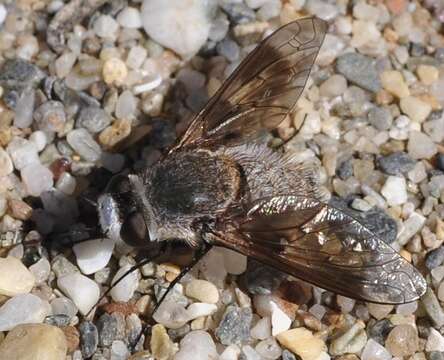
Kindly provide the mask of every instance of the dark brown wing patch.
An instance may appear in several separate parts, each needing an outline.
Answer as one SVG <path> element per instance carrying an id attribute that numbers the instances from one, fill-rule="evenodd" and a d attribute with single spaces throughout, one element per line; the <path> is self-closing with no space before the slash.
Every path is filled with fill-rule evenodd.
<path id="1" fill-rule="evenodd" d="M 221 235 L 220 243 L 253 257 L 276 268 L 321 287 L 349 297 L 376 303 L 391 303 L 395 304 L 413 301 L 419 298 L 426 291 L 426 282 L 416 269 L 389 246 L 352 217 L 337 209 L 313 199 L 291 195 L 273 197 L 261 200 L 251 207 L 246 216 L 238 225 L 238 229 Z"/>
<path id="2" fill-rule="evenodd" d="M 288 24 L 279 29 L 268 37 L 255 49 L 251 52 L 232 75 L 228 79 L 204 108 L 195 118 L 175 149 L 189 145 L 198 146 L 219 144 L 229 146 L 246 142 L 257 135 L 260 130 L 269 130 L 276 127 L 294 107 L 305 86 L 312 66 L 318 53 L 327 29 L 327 24 L 322 20 L 315 18 L 305 18 Z"/>

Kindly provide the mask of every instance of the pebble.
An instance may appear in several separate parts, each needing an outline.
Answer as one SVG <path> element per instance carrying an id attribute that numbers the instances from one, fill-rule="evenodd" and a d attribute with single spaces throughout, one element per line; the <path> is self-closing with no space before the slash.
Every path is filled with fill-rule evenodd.
<path id="1" fill-rule="evenodd" d="M 57 284 L 58 288 L 75 303 L 81 314 L 86 315 L 93 307 L 97 302 L 99 300 L 100 292 L 98 285 L 94 281 L 79 273 L 73 273 L 57 278 Z"/>
<path id="2" fill-rule="evenodd" d="M 185 294 L 189 297 L 193 298 L 205 303 L 214 304 L 218 302 L 219 298 L 219 294 L 218 290 L 215 285 L 208 281 L 195 279 L 188 284 L 187 283 Z"/>
<path id="3" fill-rule="evenodd" d="M 24 324 L 16 327 L 10 331 L 6 337 L 0 344 L 0 358 L 11 360 L 60 360 L 65 359 L 67 352 L 67 344 L 64 333 L 57 327 L 45 324 Z"/>
<path id="4" fill-rule="evenodd" d="M 359 354 L 367 342 L 367 335 L 365 331 L 365 325 L 362 321 L 358 321 L 349 329 L 342 335 L 332 341 L 329 348 L 329 353 L 332 355 L 342 355 L 348 353 L 354 353 Z"/>
<path id="5" fill-rule="evenodd" d="M 15 59 L 13 60 L 9 60 L 4 63 L 1 68 L 0 75 L 0 85 L 4 86 L 9 89 L 21 89 L 29 87 L 34 87 L 38 85 L 45 77 L 44 72 L 37 66 L 25 60 L 21 59 Z"/>
<path id="6" fill-rule="evenodd" d="M 379 166 L 381 170 L 390 175 L 400 175 L 409 171 L 413 170 L 414 166 L 416 162 L 405 152 L 396 152 L 387 156 L 381 157 L 377 161 Z"/>
<path id="7" fill-rule="evenodd" d="M 38 155 L 38 150 L 34 143 L 25 139 L 14 137 L 8 145 L 6 149 L 13 162 L 15 169 L 21 170 L 28 165 L 35 164 L 40 162 Z"/>
<path id="8" fill-rule="evenodd" d="M 165 2 L 162 0 L 144 0 L 142 6 L 142 20 L 143 26 L 146 32 L 150 37 L 163 46 L 171 49 L 180 55 L 185 58 L 190 58 L 197 53 L 207 40 L 211 25 L 209 17 L 209 11 L 210 3 L 193 0 L 188 1 L 185 3 L 181 0 L 172 0 Z"/>
<path id="9" fill-rule="evenodd" d="M 382 304 L 368 303 L 367 305 L 370 315 L 371 315 L 378 320 L 380 320 L 386 317 L 387 317 L 387 315 L 391 313 L 395 306 L 391 305 L 387 304 L 388 305 Z"/>
<path id="10" fill-rule="evenodd" d="M 405 324 L 406 325 L 399 325 L 393 328 L 388 335 L 386 342 L 386 348 L 393 356 L 397 357 L 401 357 L 413 355 L 418 349 L 418 335 L 416 330 L 413 326 Z"/>
<path id="11" fill-rule="evenodd" d="M 142 22 L 141 15 L 140 11 L 136 8 L 132 7 L 125 7 L 117 16 L 117 21 L 123 28 L 137 29 L 142 27 Z"/>
<path id="12" fill-rule="evenodd" d="M 57 101 L 47 101 L 41 105 L 35 110 L 34 115 L 34 119 L 39 129 L 44 131 L 51 132 L 61 132 L 64 128 L 66 121 L 66 116 L 64 106 L 61 102 Z"/>
<path id="13" fill-rule="evenodd" d="M 271 315 L 272 335 L 274 336 L 289 329 L 291 325 L 292 321 L 291 317 L 287 314 L 273 301 L 271 303 Z"/>
<path id="14" fill-rule="evenodd" d="M 439 70 L 434 66 L 430 65 L 420 64 L 417 69 L 416 71 L 420 81 L 426 85 L 431 85 L 438 80 L 439 76 Z"/>
<path id="15" fill-rule="evenodd" d="M 308 329 L 302 328 L 297 328 L 286 331 L 279 334 L 276 337 L 280 344 L 289 350 L 297 355 L 303 360 L 316 360 L 320 356 L 323 351 L 326 351 L 326 346 L 323 340 L 319 338 L 314 336 Z"/>
<path id="16" fill-rule="evenodd" d="M 99 336 L 99 344 L 105 347 L 110 346 L 116 338 L 117 334 L 117 318 L 107 313 L 103 313 L 97 321 L 96 324 Z"/>
<path id="17" fill-rule="evenodd" d="M 76 178 L 69 173 L 67 172 L 63 172 L 58 179 L 55 185 L 56 189 L 60 190 L 62 192 L 67 195 L 71 195 L 75 192 L 77 184 Z"/>
<path id="18" fill-rule="evenodd" d="M 341 75 L 337 74 L 334 74 L 321 84 L 319 88 L 320 94 L 321 96 L 330 97 L 328 98 L 339 96 L 343 94 L 347 88 L 347 81 L 345 77 Z"/>
<path id="19" fill-rule="evenodd" d="M 246 256 L 230 249 L 226 248 L 217 248 L 222 253 L 224 261 L 224 266 L 227 272 L 233 275 L 238 275 L 242 274 L 246 271 L 247 267 L 247 260 L 248 260 Z"/>
<path id="20" fill-rule="evenodd" d="M 400 99 L 400 107 L 403 113 L 407 115 L 412 121 L 420 123 L 424 122 L 430 114 L 432 110 L 432 106 L 424 101 L 418 98 L 412 96 L 408 96 Z"/>
<path id="21" fill-rule="evenodd" d="M 151 350 L 155 359 L 158 360 L 167 360 L 171 358 L 175 351 L 174 346 L 168 335 L 165 328 L 159 324 L 155 324 L 152 329 L 150 344 Z"/>
<path id="22" fill-rule="evenodd" d="M 237 345 L 231 345 L 227 347 L 226 347 L 224 351 L 222 353 L 219 358 L 219 360 L 238 360 L 241 351 Z"/>
<path id="23" fill-rule="evenodd" d="M 117 33 L 119 29 L 119 25 L 117 21 L 113 17 L 109 15 L 100 15 L 95 20 L 93 25 L 93 29 L 96 35 L 102 38 L 114 40 L 117 36 Z"/>
<path id="24" fill-rule="evenodd" d="M 409 96 L 410 92 L 408 86 L 405 81 L 404 78 L 400 72 L 395 70 L 389 70 L 384 72 L 380 75 L 382 87 L 390 93 L 399 98 L 404 98 Z"/>
<path id="25" fill-rule="evenodd" d="M 220 322 L 218 327 L 215 332 L 216 337 L 219 339 L 222 344 L 227 345 L 236 344 L 238 345 L 246 341 L 250 338 L 250 329 L 252 318 L 252 310 L 249 308 L 240 308 L 236 306 L 228 306 Z"/>
<path id="26" fill-rule="evenodd" d="M 111 290 L 110 294 L 114 301 L 121 302 L 126 302 L 130 300 L 138 286 L 140 274 L 139 275 L 139 270 L 134 270 L 126 276 L 117 284 Z M 111 283 L 112 285 L 126 273 L 132 266 L 128 264 L 119 269 L 115 275 Z M 112 254 L 112 250 L 107 246 L 106 252 L 110 255 Z"/>
<path id="27" fill-rule="evenodd" d="M 408 152 L 411 157 L 415 159 L 428 159 L 434 156 L 437 152 L 437 145 L 432 141 L 430 137 L 423 133 L 418 131 L 411 131 L 409 135 L 408 145 L 407 146 Z"/>
<path id="28" fill-rule="evenodd" d="M 93 138 L 89 132 L 85 129 L 74 129 L 68 133 L 66 138 L 69 145 L 84 159 L 88 161 L 94 162 L 99 160 L 101 155 L 102 151 L 99 145 Z"/>
<path id="29" fill-rule="evenodd" d="M 46 258 L 42 257 L 41 259 L 29 267 L 29 269 L 30 273 L 34 276 L 36 284 L 38 285 L 42 285 L 49 277 L 51 269 L 50 263 L 49 262 Z"/>
<path id="30" fill-rule="evenodd" d="M 268 360 L 274 360 L 278 359 L 281 355 L 282 354 L 282 350 L 279 345 L 274 338 L 269 338 L 258 343 L 255 348 L 256 351 L 263 359 Z"/>
<path id="31" fill-rule="evenodd" d="M 381 193 L 384 197 L 389 205 L 390 206 L 402 205 L 406 202 L 408 198 L 406 181 L 404 177 L 394 176 L 389 176 L 385 182 L 381 190 Z"/>
<path id="32" fill-rule="evenodd" d="M 33 142 L 36 147 L 38 152 L 40 152 L 44 149 L 47 144 L 47 140 L 48 140 L 46 135 L 43 131 L 37 130 L 32 133 L 29 138 L 30 141 Z"/>
<path id="33" fill-rule="evenodd" d="M 416 212 L 413 212 L 406 221 L 404 221 L 403 225 L 399 232 L 398 237 L 398 244 L 405 245 L 415 234 L 421 230 L 426 220 L 424 216 Z"/>
<path id="34" fill-rule="evenodd" d="M 85 128 L 91 133 L 97 133 L 101 131 L 107 127 L 111 123 L 111 119 L 109 115 L 102 109 L 98 107 L 91 106 L 87 107 L 84 107 L 80 112 L 76 122 L 76 126 L 80 128 Z"/>
<path id="35" fill-rule="evenodd" d="M 34 163 L 26 166 L 20 172 L 22 180 L 24 184 L 28 194 L 32 196 L 40 196 L 43 192 L 51 190 L 53 186 L 53 175 L 51 171 L 46 167 L 38 163 Z"/>
<path id="36" fill-rule="evenodd" d="M 312 14 L 315 14 L 320 18 L 327 21 L 331 20 L 336 17 L 339 11 L 338 7 L 335 4 L 331 3 L 327 3 L 322 0 L 307 0 L 305 6 L 308 12 Z"/>
<path id="37" fill-rule="evenodd" d="M 103 79 L 107 85 L 111 85 L 113 84 L 119 86 L 123 84 L 128 74 L 128 70 L 126 64 L 121 59 L 117 58 L 110 58 L 105 61 L 103 65 L 102 73 Z"/>
<path id="38" fill-rule="evenodd" d="M 246 345 L 242 347 L 242 353 L 241 358 L 247 360 L 262 360 L 261 356 L 257 353 L 255 349 L 253 349 L 250 345 Z"/>
<path id="39" fill-rule="evenodd" d="M 7 152 L 1 147 L 0 148 L 0 177 L 6 176 L 10 174 L 14 169 L 13 164 L 11 158 Z"/>
<path id="40" fill-rule="evenodd" d="M 170 329 L 178 329 L 185 325 L 189 320 L 189 315 L 183 304 L 179 303 L 168 297 L 162 302 L 162 303 L 157 310 L 153 315 L 153 319 L 157 322 L 165 326 Z"/>
<path id="41" fill-rule="evenodd" d="M 436 268 L 441 265 L 444 261 L 444 247 L 442 246 L 441 246 L 431 251 L 427 254 L 425 262 L 426 267 L 430 270 L 432 270 Z"/>
<path id="42" fill-rule="evenodd" d="M 344 75 L 347 80 L 367 90 L 374 92 L 379 92 L 381 85 L 374 61 L 367 56 L 356 53 L 348 53 L 338 57 L 336 65 L 336 69 L 340 74 Z"/>
<path id="43" fill-rule="evenodd" d="M 74 65 L 77 60 L 77 55 L 73 52 L 66 52 L 57 58 L 54 64 L 55 66 L 55 71 L 58 78 L 63 78 L 67 76 L 71 71 Z"/>
<path id="44" fill-rule="evenodd" d="M 93 240 L 81 242 L 73 246 L 73 250 L 76 256 L 77 264 L 80 269 L 85 275 L 89 275 L 94 273 L 104 268 L 108 263 L 112 255 L 114 247 L 114 242 L 109 239 L 97 239 Z"/>
<path id="45" fill-rule="evenodd" d="M 187 312 L 190 320 L 193 320 L 199 317 L 209 316 L 210 315 L 214 314 L 217 310 L 217 306 L 213 304 L 201 303 L 193 303 L 187 308 Z"/>
<path id="46" fill-rule="evenodd" d="M 49 303 L 32 294 L 20 294 L 8 299 L 0 308 L 0 331 L 8 331 L 21 324 L 29 324 L 42 323 L 45 318 L 50 312 L 50 307 Z"/>
<path id="47" fill-rule="evenodd" d="M 296 360 L 296 356 L 289 351 L 285 349 L 284 349 L 282 353 L 282 360 Z"/>
<path id="48" fill-rule="evenodd" d="M 432 328 L 430 328 L 430 333 L 427 339 L 426 345 L 425 348 L 426 352 L 430 352 L 435 351 L 444 352 L 444 338 L 436 329 Z"/>
<path id="49" fill-rule="evenodd" d="M 3 24 L 7 16 L 7 10 L 5 6 L 6 5 L 0 4 L 0 27 Z"/>
<path id="50" fill-rule="evenodd" d="M 444 325 L 444 312 L 435 294 L 429 286 L 421 300 L 424 306 L 426 312 L 438 328 Z"/>
<path id="51" fill-rule="evenodd" d="M 361 355 L 361 360 L 390 360 L 393 358 L 392 357 L 385 347 L 384 347 L 374 340 L 373 339 L 369 339 L 366 344 Z"/>
<path id="52" fill-rule="evenodd" d="M 125 119 L 120 119 L 113 122 L 113 124 L 102 131 L 99 136 L 99 141 L 106 149 L 110 149 L 129 136 L 131 132 L 131 120 Z"/>
<path id="53" fill-rule="evenodd" d="M 135 112 L 137 108 L 137 100 L 129 90 L 125 90 L 119 97 L 116 105 L 115 114 L 118 119 L 130 119 L 135 116 Z"/>
<path id="54" fill-rule="evenodd" d="M 83 358 L 88 358 L 92 356 L 96 352 L 98 345 L 98 331 L 96 326 L 92 322 L 88 321 L 84 321 L 79 325 L 80 339 L 80 347 L 82 354 Z"/>
<path id="55" fill-rule="evenodd" d="M 26 268 L 20 260 L 14 257 L 9 257 L 4 258 L 0 258 L 0 295 L 13 296 L 21 294 L 29 293 L 33 287 L 35 283 L 35 278 L 31 272 Z"/>
<path id="56" fill-rule="evenodd" d="M 64 315 L 71 319 L 77 314 L 78 310 L 76 306 L 73 302 L 73 301 L 65 297 L 58 297 L 51 301 L 51 304 L 52 314 L 57 315 Z"/>
<path id="57" fill-rule="evenodd" d="M 209 333 L 201 330 L 197 330 L 189 333 L 180 341 L 180 349 L 178 353 L 174 356 L 174 360 L 186 360 L 190 359 L 197 360 L 215 360 L 219 359 L 215 344 L 212 338 Z"/>
<path id="58" fill-rule="evenodd" d="M 255 339 L 262 340 L 268 339 L 271 335 L 271 321 L 270 317 L 264 317 L 257 321 L 257 322 L 251 330 L 251 337 Z"/>
<path id="59" fill-rule="evenodd" d="M 35 90 L 32 88 L 26 88 L 20 95 L 16 102 L 15 107 L 14 105 L 15 110 L 14 125 L 19 128 L 26 128 L 31 126 L 33 119 L 33 114 L 35 102 Z"/>

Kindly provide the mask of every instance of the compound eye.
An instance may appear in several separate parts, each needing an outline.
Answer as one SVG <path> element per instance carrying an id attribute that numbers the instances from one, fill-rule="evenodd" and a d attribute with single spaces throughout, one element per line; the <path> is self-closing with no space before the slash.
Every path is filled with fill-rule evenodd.
<path id="1" fill-rule="evenodd" d="M 142 213 L 138 212 L 131 212 L 125 219 L 123 223 L 120 231 L 120 235 L 123 241 L 128 244 L 135 247 L 146 247 L 149 243 L 149 236 L 144 219 Z"/>

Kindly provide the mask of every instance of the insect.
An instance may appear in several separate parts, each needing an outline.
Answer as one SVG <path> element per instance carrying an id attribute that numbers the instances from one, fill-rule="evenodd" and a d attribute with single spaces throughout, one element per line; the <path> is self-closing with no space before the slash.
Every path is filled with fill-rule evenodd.
<path id="1" fill-rule="evenodd" d="M 194 119 L 181 139 L 155 165 L 138 173 L 118 176 L 111 180 L 106 191 L 98 198 L 98 210 L 101 227 L 108 237 L 142 247 L 152 243 L 166 244 L 173 240 L 180 240 L 197 250 L 195 259 L 184 271 L 193 265 L 214 245 L 230 248 L 310 283 L 348 297 L 371 302 L 397 304 L 416 300 L 426 291 L 426 281 L 413 266 L 357 220 L 344 212 L 322 201 L 312 171 L 295 163 L 291 156 L 275 152 L 254 140 L 265 130 L 272 130 L 291 112 L 303 90 L 327 30 L 327 24 L 318 18 L 305 18 L 290 23 L 278 29 L 253 50 Z"/>

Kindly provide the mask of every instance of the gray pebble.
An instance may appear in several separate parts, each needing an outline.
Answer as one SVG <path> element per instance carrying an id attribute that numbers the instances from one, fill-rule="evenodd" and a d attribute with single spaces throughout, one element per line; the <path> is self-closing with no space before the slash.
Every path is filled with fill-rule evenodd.
<path id="1" fill-rule="evenodd" d="M 99 160 L 101 156 L 102 151 L 100 146 L 93 138 L 89 132 L 85 129 L 75 129 L 68 133 L 67 137 L 67 141 L 72 148 L 84 159 L 88 161 L 94 162 Z"/>
<path id="2" fill-rule="evenodd" d="M 437 298 L 432 289 L 429 286 L 421 299 L 425 309 L 430 318 L 435 324 L 436 326 L 440 327 L 444 325 L 444 312 Z"/>
<path id="3" fill-rule="evenodd" d="M 107 127 L 111 123 L 111 119 L 109 115 L 102 109 L 97 107 L 88 106 L 90 107 L 84 107 L 80 112 L 77 119 L 76 126 L 79 128 L 86 128 L 89 132 L 93 133 L 97 133 L 101 131 Z"/>
<path id="4" fill-rule="evenodd" d="M 353 175 L 353 172 L 352 159 L 348 159 L 346 160 L 341 162 L 338 166 L 336 170 L 336 173 L 339 178 L 343 180 L 345 180 L 349 178 Z"/>
<path id="5" fill-rule="evenodd" d="M 375 92 L 379 91 L 381 88 L 379 77 L 374 61 L 370 57 L 355 53 L 347 53 L 338 58 L 336 66 L 337 71 L 346 77 L 350 81 L 363 88 L 370 91 Z"/>
<path id="6" fill-rule="evenodd" d="M 418 43 L 411 43 L 410 52 L 411 56 L 414 57 L 419 57 L 424 55 L 425 53 L 425 47 L 422 45 Z"/>
<path id="7" fill-rule="evenodd" d="M 394 326 L 392 324 L 388 319 L 382 319 L 382 320 L 375 322 L 372 326 L 368 326 L 367 330 L 368 334 L 368 337 L 371 338 L 380 344 L 383 345 L 388 334 Z"/>
<path id="8" fill-rule="evenodd" d="M 117 332 L 117 322 L 116 318 L 106 313 L 102 314 L 96 323 L 99 336 L 99 342 L 101 346 L 111 346 L 112 342 L 115 340 Z"/>
<path id="9" fill-rule="evenodd" d="M 64 106 L 61 102 L 52 100 L 44 103 L 37 108 L 34 113 L 34 120 L 36 121 L 38 129 L 49 132 L 57 132 L 62 131 L 66 122 L 66 116 Z"/>
<path id="10" fill-rule="evenodd" d="M 437 168 L 442 171 L 444 171 L 444 154 L 440 153 L 437 156 Z"/>
<path id="11" fill-rule="evenodd" d="M 403 152 L 396 152 L 387 156 L 381 157 L 376 161 L 380 169 L 387 174 L 392 175 L 400 175 L 409 171 L 413 169 L 415 165 L 416 161 L 413 160 L 407 153 Z"/>
<path id="12" fill-rule="evenodd" d="M 239 57 L 240 51 L 238 44 L 234 41 L 228 38 L 224 39 L 218 43 L 216 48 L 219 54 L 225 57 L 228 61 L 232 62 L 236 61 Z"/>
<path id="13" fill-rule="evenodd" d="M 434 55 L 435 59 L 441 62 L 444 62 L 444 49 L 442 46 L 441 48 L 437 48 Z"/>
<path id="14" fill-rule="evenodd" d="M 368 113 L 368 119 L 369 123 L 377 129 L 382 131 L 384 130 L 388 130 L 392 126 L 393 118 L 389 109 L 382 107 L 373 107 Z"/>
<path id="15" fill-rule="evenodd" d="M 243 24 L 248 23 L 254 21 L 256 17 L 256 13 L 246 5 L 242 2 L 238 3 L 225 3 L 219 4 L 226 13 L 232 23 L 237 24 Z"/>
<path id="16" fill-rule="evenodd" d="M 98 343 L 98 332 L 96 327 L 91 321 L 86 321 L 81 323 L 79 327 L 80 335 L 80 347 L 82 354 L 84 358 L 89 358 L 94 354 L 97 349 Z"/>
<path id="17" fill-rule="evenodd" d="M 240 344 L 249 340 L 250 338 L 250 329 L 252 318 L 252 312 L 251 308 L 240 308 L 236 306 L 228 306 L 219 325 L 215 332 L 216 337 L 218 338 L 223 345 Z"/>
<path id="18" fill-rule="evenodd" d="M 248 265 L 248 269 L 245 273 L 245 277 L 246 287 L 251 294 L 255 294 L 266 295 L 270 294 L 278 288 L 284 278 L 284 274 L 270 267 L 250 261 Z"/>
<path id="19" fill-rule="evenodd" d="M 176 341 L 180 339 L 190 332 L 191 329 L 189 324 L 185 324 L 185 325 L 177 329 L 168 329 L 168 334 L 173 341 Z"/>
<path id="20" fill-rule="evenodd" d="M 37 66 L 30 63 L 24 60 L 20 59 L 6 61 L 1 68 L 0 73 L 0 84 L 10 90 L 14 89 L 21 90 L 29 86 L 33 87 L 37 86 L 39 82 L 43 80 L 45 76 L 44 72 L 40 70 Z"/>
<path id="21" fill-rule="evenodd" d="M 425 264 L 428 269 L 431 270 L 441 265 L 444 261 L 444 247 L 442 246 L 429 252 L 426 257 Z"/>
<path id="22" fill-rule="evenodd" d="M 285 349 L 282 353 L 282 360 L 296 360 L 296 356 L 292 353 L 289 351 Z"/>
<path id="23" fill-rule="evenodd" d="M 47 324 L 55 326 L 60 327 L 68 326 L 70 322 L 70 316 L 63 314 L 58 314 L 56 315 L 51 315 L 46 317 L 44 321 Z"/>
<path id="24" fill-rule="evenodd" d="M 434 351 L 426 353 L 427 355 L 427 359 L 430 360 L 444 360 L 444 352 Z"/>

